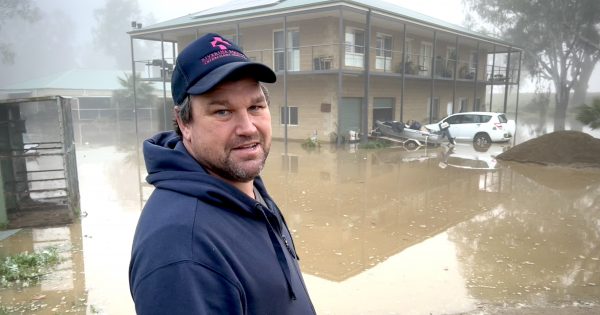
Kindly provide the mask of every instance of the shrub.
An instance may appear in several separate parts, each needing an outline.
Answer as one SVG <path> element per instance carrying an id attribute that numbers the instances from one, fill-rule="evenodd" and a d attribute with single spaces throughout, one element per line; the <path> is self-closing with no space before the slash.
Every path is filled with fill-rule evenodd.
<path id="1" fill-rule="evenodd" d="M 579 107 L 576 119 L 585 125 L 589 126 L 591 129 L 595 129 L 600 128 L 600 98 L 596 98 L 591 106 L 587 105 L 583 105 Z"/>
<path id="2" fill-rule="evenodd" d="M 25 286 L 28 286 L 29 282 L 37 282 L 41 277 L 49 272 L 51 267 L 57 265 L 60 261 L 57 250 L 56 248 L 51 247 L 35 253 L 31 253 L 25 252 L 3 258 L 0 264 L 0 285 L 6 287 L 7 287 L 15 283 L 20 283 Z"/>

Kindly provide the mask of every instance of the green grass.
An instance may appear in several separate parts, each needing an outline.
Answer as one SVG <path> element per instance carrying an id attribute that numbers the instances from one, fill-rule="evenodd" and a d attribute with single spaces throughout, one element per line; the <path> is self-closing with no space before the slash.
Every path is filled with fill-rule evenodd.
<path id="1" fill-rule="evenodd" d="M 310 138 L 307 138 L 301 145 L 302 147 L 306 149 L 312 149 L 320 147 L 320 144 L 318 140 L 314 140 Z"/>
<path id="2" fill-rule="evenodd" d="M 52 267 L 56 266 L 60 261 L 57 249 L 52 247 L 50 247 L 39 252 L 33 253 L 24 252 L 14 255 L 4 257 L 0 263 L 0 286 L 5 287 L 9 287 L 15 284 L 20 284 L 26 286 L 31 282 L 36 283 L 44 275 L 50 272 Z"/>

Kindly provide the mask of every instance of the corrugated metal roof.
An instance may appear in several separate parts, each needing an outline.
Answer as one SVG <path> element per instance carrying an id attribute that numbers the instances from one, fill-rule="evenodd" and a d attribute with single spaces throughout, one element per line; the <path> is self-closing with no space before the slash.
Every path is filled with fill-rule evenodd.
<path id="1" fill-rule="evenodd" d="M 222 21 L 250 18 L 260 15 L 272 15 L 281 14 L 291 10 L 306 9 L 330 6 L 345 5 L 371 10 L 376 13 L 382 13 L 399 19 L 406 20 L 457 33 L 493 42 L 512 45 L 502 40 L 474 32 L 464 27 L 431 17 L 425 14 L 413 11 L 392 3 L 379 0 L 285 0 L 274 1 L 262 0 L 252 1 L 234 0 L 220 6 L 159 23 L 129 32 L 132 36 L 168 31 L 198 24 L 218 23 Z M 250 6 L 243 6 L 244 2 Z"/>
<path id="2" fill-rule="evenodd" d="M 0 87 L 0 90 L 28 90 L 51 89 L 74 90 L 117 90 L 123 88 L 118 79 L 119 78 L 125 78 L 125 74 L 130 75 L 132 71 L 114 70 L 75 69 L 40 78 L 4 86 Z M 153 82 L 154 88 L 162 90 L 162 83 Z M 167 91 L 170 87 L 170 83 L 167 83 Z"/>

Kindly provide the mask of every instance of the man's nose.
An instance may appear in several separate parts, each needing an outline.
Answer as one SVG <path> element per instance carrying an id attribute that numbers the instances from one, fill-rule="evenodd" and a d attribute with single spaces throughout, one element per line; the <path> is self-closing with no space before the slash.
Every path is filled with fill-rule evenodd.
<path id="1" fill-rule="evenodd" d="M 254 135 L 257 131 L 257 129 L 254 123 L 253 117 L 247 112 L 245 111 L 241 111 L 243 112 L 240 112 L 236 120 L 236 133 L 243 136 Z"/>

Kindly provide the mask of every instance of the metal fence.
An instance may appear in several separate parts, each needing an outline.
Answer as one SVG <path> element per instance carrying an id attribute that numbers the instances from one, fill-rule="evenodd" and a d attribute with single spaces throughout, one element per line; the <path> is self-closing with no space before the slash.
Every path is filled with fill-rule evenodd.
<path id="1" fill-rule="evenodd" d="M 70 221 L 79 211 L 80 202 L 71 106 L 74 99 L 54 96 L 0 101 L 0 166 L 1 189 L 0 208 L 8 222 L 1 223 L 12 225 L 12 218 L 22 217 L 26 213 L 34 215 L 38 211 L 55 212 L 53 216 L 64 223 L 66 215 Z M 47 222 L 50 226 L 53 222 Z"/>

